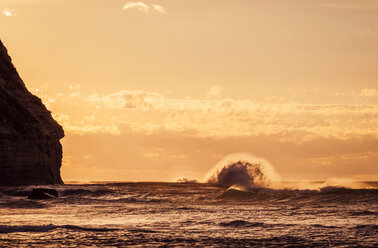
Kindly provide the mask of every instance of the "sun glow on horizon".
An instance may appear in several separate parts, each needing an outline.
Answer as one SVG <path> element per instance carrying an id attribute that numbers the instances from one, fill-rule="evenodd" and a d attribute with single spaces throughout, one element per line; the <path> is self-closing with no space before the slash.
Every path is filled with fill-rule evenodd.
<path id="1" fill-rule="evenodd" d="M 68 0 L 64 5 L 57 1 L 5 1 L 0 2 L 2 28 L 0 35 L 28 89 L 40 98 L 64 129 L 67 136 L 63 139 L 64 153 L 62 172 L 64 180 L 105 181 L 174 181 L 178 178 L 201 179 L 216 163 L 229 154 L 244 152 L 255 154 L 270 161 L 284 180 L 326 180 L 330 178 L 347 178 L 355 180 L 378 180 L 378 79 L 376 59 L 378 55 L 378 6 L 376 1 L 341 0 L 321 1 L 250 1 L 203 0 L 200 5 L 187 1 L 108 1 Z"/>

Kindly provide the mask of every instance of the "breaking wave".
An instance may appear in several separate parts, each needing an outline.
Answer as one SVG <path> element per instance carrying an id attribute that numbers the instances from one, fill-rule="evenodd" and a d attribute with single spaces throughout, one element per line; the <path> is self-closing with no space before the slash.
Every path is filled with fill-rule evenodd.
<path id="1" fill-rule="evenodd" d="M 114 231 L 118 230 L 119 229 L 100 228 L 96 228 L 84 227 L 72 225 L 56 225 L 50 224 L 48 225 L 24 225 L 16 226 L 4 225 L 0 225 L 0 233 L 5 233 L 26 232 L 48 232 L 57 229 L 65 229 L 83 231 L 103 232 Z"/>
<path id="2" fill-rule="evenodd" d="M 209 172 L 205 178 L 205 182 L 214 183 L 224 186 L 245 190 L 256 188 L 268 187 L 273 181 L 277 181 L 280 179 L 279 175 L 275 172 L 274 168 L 267 160 L 260 158 L 254 156 L 249 154 L 232 154 L 227 156 L 223 159 Z"/>

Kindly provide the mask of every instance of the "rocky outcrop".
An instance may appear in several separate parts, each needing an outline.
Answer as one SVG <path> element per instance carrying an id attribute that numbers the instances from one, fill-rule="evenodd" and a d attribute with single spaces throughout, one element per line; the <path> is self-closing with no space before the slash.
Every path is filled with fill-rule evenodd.
<path id="1" fill-rule="evenodd" d="M 40 200 L 44 199 L 48 199 L 56 197 L 60 196 L 59 195 L 58 191 L 54 189 L 40 188 L 35 188 L 34 187 L 28 196 L 28 199 Z"/>
<path id="2" fill-rule="evenodd" d="M 0 185 L 17 185 L 40 184 L 56 184 L 63 183 L 60 174 L 60 170 L 62 158 L 62 147 L 59 140 L 64 136 L 63 128 L 52 118 L 50 110 L 49 112 L 39 98 L 30 93 L 23 82 L 12 63 L 6 49 L 0 40 Z"/>

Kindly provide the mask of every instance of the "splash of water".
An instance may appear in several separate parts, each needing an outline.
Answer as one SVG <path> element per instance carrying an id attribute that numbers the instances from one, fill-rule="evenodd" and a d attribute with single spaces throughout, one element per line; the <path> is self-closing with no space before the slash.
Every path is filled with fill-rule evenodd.
<path id="1" fill-rule="evenodd" d="M 268 188 L 271 190 L 315 190 L 321 192 L 326 188 L 368 189 L 378 189 L 378 184 L 374 185 L 366 182 L 360 182 L 349 179 L 334 178 L 330 178 L 325 181 L 281 181 L 280 176 L 275 171 L 271 163 L 266 160 L 247 153 L 237 153 L 228 155 L 215 165 L 215 167 L 208 172 L 201 182 L 207 182 L 222 185 L 234 190 L 243 191 L 247 191 L 254 188 Z"/>
<path id="2" fill-rule="evenodd" d="M 257 157 L 253 155 L 244 153 L 239 153 L 237 154 L 231 154 L 222 159 L 206 176 L 204 181 L 207 182 L 214 183 L 229 187 L 236 187 L 240 189 L 248 189 L 260 187 L 269 187 L 271 183 L 280 179 L 279 175 L 275 171 L 273 166 L 266 160 L 262 158 Z"/>

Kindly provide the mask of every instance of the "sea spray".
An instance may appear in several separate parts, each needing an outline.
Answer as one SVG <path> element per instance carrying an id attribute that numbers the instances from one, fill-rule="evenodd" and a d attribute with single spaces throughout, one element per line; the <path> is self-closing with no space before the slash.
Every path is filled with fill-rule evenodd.
<path id="1" fill-rule="evenodd" d="M 244 153 L 240 153 L 236 154 L 231 154 L 222 159 L 206 176 L 204 181 L 212 183 L 216 183 L 224 186 L 231 187 L 237 187 L 243 189 L 247 189 L 261 187 L 269 187 L 272 182 L 280 179 L 279 175 L 275 172 L 274 167 L 266 160 L 262 158 L 257 157 L 253 155 Z"/>

